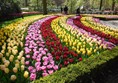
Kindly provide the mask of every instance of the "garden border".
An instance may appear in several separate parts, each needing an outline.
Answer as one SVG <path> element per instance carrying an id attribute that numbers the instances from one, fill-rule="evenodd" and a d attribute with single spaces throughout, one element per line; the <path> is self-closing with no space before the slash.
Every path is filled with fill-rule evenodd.
<path id="1" fill-rule="evenodd" d="M 81 82 L 82 83 L 82 80 L 85 80 L 86 76 L 95 75 L 95 71 L 96 73 L 99 69 L 100 71 L 104 68 L 107 67 L 107 63 L 111 63 L 115 61 L 116 58 L 117 60 L 118 56 L 118 46 L 116 47 L 111 50 L 107 50 L 103 52 L 99 55 L 93 55 L 87 59 L 84 60 L 76 64 L 73 64 L 61 69 L 62 70 L 57 71 L 51 75 L 48 76 L 32 82 L 35 83 L 77 83 Z"/>

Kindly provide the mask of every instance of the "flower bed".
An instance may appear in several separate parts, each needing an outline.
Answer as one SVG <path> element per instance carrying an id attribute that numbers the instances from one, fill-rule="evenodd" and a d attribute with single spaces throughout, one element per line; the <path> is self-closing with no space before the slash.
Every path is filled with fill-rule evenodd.
<path id="1" fill-rule="evenodd" d="M 78 26 L 84 29 L 84 30 L 91 32 L 92 34 L 96 34 L 101 37 L 104 38 L 107 40 L 115 44 L 118 44 L 118 39 L 117 39 L 118 34 L 117 34 L 117 30 L 115 30 L 108 27 L 105 27 L 105 26 L 99 25 L 99 23 L 98 24 L 94 22 L 91 22 L 91 21 L 88 22 L 88 21 L 85 21 L 86 18 L 85 17 L 81 18 L 81 21 L 80 21 L 80 18 L 77 18 L 74 20 L 74 23 Z M 90 23 L 89 23 L 90 22 Z"/>
<path id="2" fill-rule="evenodd" d="M 96 29 L 92 28 L 89 31 L 86 26 L 81 23 L 80 19 L 84 20 L 79 17 L 76 18 L 71 16 L 48 16 L 48 17 L 41 15 L 43 16 L 33 16 L 22 19 L 5 27 L 0 29 L 1 31 L 1 39 L 0 58 L 0 79 L 1 77 L 0 82 L 18 82 L 16 83 L 23 82 L 43 82 L 45 83 L 50 82 L 52 83 L 57 82 L 61 83 L 74 81 L 78 76 L 81 76 L 88 72 L 90 73 L 91 69 L 93 69 L 109 60 L 118 56 L 116 52 L 117 48 L 117 44 L 115 40 L 115 42 L 110 41 L 106 36 L 99 35 L 99 32 L 96 31 Z M 113 38 L 117 36 L 117 34 L 113 35 L 115 36 L 110 36 L 110 38 Z M 110 53 L 111 52 L 115 52 L 110 54 L 114 55 L 112 56 L 108 56 L 110 55 L 106 53 Z M 37 81 L 34 81 L 38 79 L 41 79 Z M 35 20 L 39 20 L 35 22 L 34 23 Z"/>
<path id="3" fill-rule="evenodd" d="M 45 17 L 43 16 L 30 16 L 32 17 L 27 17 L 22 20 L 20 20 L 14 23 L 10 24 L 7 26 L 1 29 L 0 28 L 1 32 L 1 35 L 2 39 L 0 49 L 1 53 L 0 51 L 0 71 L 1 69 L 0 74 L 0 82 L 6 83 L 7 82 L 11 82 L 15 80 L 17 83 L 27 81 L 24 77 L 28 74 L 25 70 L 25 63 L 24 48 L 24 40 L 26 33 L 28 25 L 34 21 L 40 18 Z M 25 76 L 22 75 L 24 74 Z"/>
<path id="4" fill-rule="evenodd" d="M 81 16 L 90 16 L 101 19 L 102 20 L 118 20 L 118 16 L 116 15 L 104 15 L 92 14 L 84 14 Z"/>

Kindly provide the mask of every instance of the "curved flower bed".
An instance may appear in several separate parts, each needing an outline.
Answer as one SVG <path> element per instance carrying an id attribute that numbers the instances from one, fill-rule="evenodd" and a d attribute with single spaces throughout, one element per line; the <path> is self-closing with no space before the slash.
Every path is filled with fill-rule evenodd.
<path id="1" fill-rule="evenodd" d="M 113 28 L 111 28 L 107 26 L 103 25 L 99 23 L 95 23 L 90 16 L 89 18 L 87 17 L 82 17 L 81 20 L 81 22 L 87 26 L 89 26 L 94 29 L 99 31 L 103 32 L 108 35 L 109 34 L 114 37 L 117 38 L 118 38 L 118 30 Z"/>
<path id="2" fill-rule="evenodd" d="M 35 16 L 27 17 L 0 29 L 0 78 L 0 82 L 18 82 L 16 83 L 23 82 L 30 82 L 35 81 L 35 80 L 40 78 L 41 79 L 50 77 L 55 78 L 53 75 L 59 76 L 59 78 L 65 78 L 62 80 L 56 80 L 56 82 L 58 81 L 65 82 L 65 80 L 72 80 L 79 75 L 83 75 L 85 70 L 85 72 L 89 72 L 91 69 L 88 68 L 92 68 L 96 67 L 97 63 L 100 65 L 100 64 L 105 62 L 111 58 L 113 58 L 113 56 L 109 56 L 108 57 L 109 53 L 106 58 L 104 54 L 106 51 L 110 52 L 116 45 L 117 47 L 117 37 L 116 39 L 117 33 L 113 35 L 109 35 L 104 31 L 96 31 L 98 30 L 93 28 L 95 27 L 93 25 L 92 28 L 85 26 L 86 25 L 88 21 L 87 20 L 85 25 L 81 23 L 80 19 L 83 20 L 83 18 L 70 16 L 56 16 L 52 15 L 47 17 L 42 15 L 43 16 Z M 110 32 L 111 28 L 106 31 Z M 117 48 L 112 52 L 116 52 Z M 56 79 L 54 79 L 50 81 L 54 81 Z M 48 82 L 48 79 L 44 81 Z M 96 61 L 95 64 L 92 62 Z M 118 32 L 114 30 L 112 30 L 115 32 Z M 115 56 L 117 55 L 113 54 L 115 58 Z M 66 75 L 67 73 L 67 77 L 66 79 Z M 104 56 L 101 55 L 103 54 Z"/>
<path id="3" fill-rule="evenodd" d="M 58 36 L 61 40 L 63 42 L 71 49 L 77 52 L 79 54 L 84 56 L 82 57 L 86 57 L 92 55 L 94 53 L 98 53 L 102 50 L 103 52 L 103 49 L 106 49 L 106 45 L 105 44 L 101 44 L 102 43 L 100 42 L 99 41 L 100 44 L 97 43 L 97 41 L 94 37 L 94 40 L 91 40 L 91 37 L 90 39 L 86 38 L 88 36 L 84 36 L 84 33 L 80 33 L 83 31 L 79 31 L 79 30 L 75 28 L 75 30 L 73 27 L 66 25 L 66 17 L 65 20 L 63 16 L 63 22 L 61 18 L 62 17 L 58 18 L 57 19 L 52 21 L 52 29 L 56 32 Z M 60 27 L 58 24 L 58 23 L 61 25 Z M 102 41 L 100 39 L 98 40 Z M 104 41 L 103 39 L 102 42 Z M 72 43 L 73 41 L 73 45 Z M 111 47 L 112 49 L 112 46 Z"/>
<path id="4" fill-rule="evenodd" d="M 81 27 L 77 27 L 73 22 L 73 17 L 71 17 L 67 20 L 67 24 L 72 25 L 70 26 L 74 26 L 72 27 L 77 29 L 76 30 L 80 31 L 80 33 L 81 33 L 88 39 L 89 38 L 93 39 L 91 40 L 97 39 L 96 43 L 99 45 L 102 44 L 106 45 L 106 48 L 111 49 L 115 46 L 113 43 L 107 41 L 103 38 L 100 37 L 96 35 L 91 34 L 91 33 L 86 31 L 85 29 L 84 31 L 84 27 L 80 28 L 82 27 L 74 21 L 78 26 L 79 26 Z M 76 18 L 75 16 L 74 18 Z M 101 41 L 102 39 L 102 43 Z"/>
<path id="5" fill-rule="evenodd" d="M 74 24 L 76 24 L 78 27 L 80 27 L 85 30 L 91 33 L 91 34 L 95 34 L 103 38 L 105 38 L 105 40 L 108 40 L 110 42 L 114 43 L 114 44 L 118 44 L 118 39 L 117 39 L 111 36 L 110 34 L 103 33 L 105 32 L 99 31 L 99 30 L 98 31 L 96 29 L 94 29 L 95 26 L 88 26 L 85 24 L 84 26 L 84 23 L 83 24 L 80 22 L 80 18 L 76 18 L 76 19 L 74 19 Z M 86 26 L 85 26 L 86 25 Z M 112 31 L 111 32 L 112 32 Z"/>
<path id="6" fill-rule="evenodd" d="M 25 49 L 25 53 L 26 59 L 25 64 L 27 68 L 29 73 L 30 73 L 30 79 L 31 81 L 42 76 L 48 76 L 46 75 L 51 74 L 58 69 L 58 68 L 57 64 L 56 66 L 54 61 L 52 55 L 47 48 L 46 49 L 45 43 L 42 37 L 40 27 L 42 24 L 44 22 L 49 19 L 54 18 L 54 16 L 51 17 L 48 17 L 38 21 L 34 23 L 30 26 L 29 25 L 28 31 L 28 35 L 26 37 Z"/>
<path id="7" fill-rule="evenodd" d="M 61 41 L 56 35 L 53 31 L 53 30 L 50 25 L 52 20 L 55 18 L 51 18 L 53 19 L 50 19 L 46 21 L 41 25 L 41 29 L 42 35 L 44 39 L 46 42 L 47 47 L 52 54 L 54 58 L 56 64 L 59 65 L 59 68 L 64 67 L 72 63 L 75 63 L 82 60 L 81 56 L 76 53 L 70 49 L 66 47 L 66 45 L 62 43 L 61 42 Z"/>
<path id="8" fill-rule="evenodd" d="M 15 80 L 15 81 L 19 83 L 20 82 L 24 82 L 26 80 L 23 75 L 28 73 L 26 72 L 25 71 L 25 63 L 24 48 L 24 40 L 26 33 L 27 28 L 29 24 L 38 19 L 43 17 L 45 16 L 30 16 L 32 17 L 27 17 L 22 20 L 19 21 L 15 23 L 9 25 L 4 28 L 0 29 L 4 32 L 1 32 L 3 37 L 7 40 L 6 41 L 4 40 L 2 47 L 0 54 L 0 79 L 1 77 L 0 81 L 3 82 L 11 82 Z"/>

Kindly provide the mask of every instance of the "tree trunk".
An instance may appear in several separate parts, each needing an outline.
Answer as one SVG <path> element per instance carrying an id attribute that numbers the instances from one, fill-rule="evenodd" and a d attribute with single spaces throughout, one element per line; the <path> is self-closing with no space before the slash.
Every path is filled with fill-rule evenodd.
<path id="1" fill-rule="evenodd" d="M 104 0 L 100 0 L 100 6 L 99 10 L 101 10 L 102 6 L 102 1 Z"/>
<path id="2" fill-rule="evenodd" d="M 43 13 L 44 15 L 47 14 L 47 2 L 46 1 L 48 0 L 42 0 L 43 6 Z"/>
<path id="3" fill-rule="evenodd" d="M 115 5 L 115 0 L 113 0 L 112 3 L 112 11 L 114 11 Z"/>
<path id="4" fill-rule="evenodd" d="M 39 10 L 39 7 L 38 0 L 37 1 L 37 10 Z"/>
<path id="5" fill-rule="evenodd" d="M 28 0 L 25 0 L 25 7 L 29 6 L 28 5 Z"/>

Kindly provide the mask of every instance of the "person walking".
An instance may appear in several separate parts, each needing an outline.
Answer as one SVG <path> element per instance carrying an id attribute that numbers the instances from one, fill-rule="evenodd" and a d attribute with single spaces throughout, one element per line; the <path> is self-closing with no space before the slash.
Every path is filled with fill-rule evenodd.
<path id="1" fill-rule="evenodd" d="M 64 13 L 67 14 L 68 14 L 68 7 L 66 5 L 64 8 Z"/>
<path id="2" fill-rule="evenodd" d="M 79 16 L 80 16 L 80 8 L 78 7 L 76 11 L 76 15 Z"/>
<path id="3" fill-rule="evenodd" d="M 63 13 L 63 8 L 61 6 L 61 13 Z"/>

